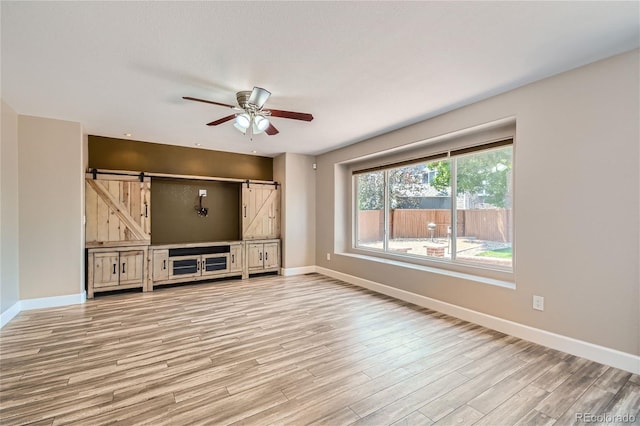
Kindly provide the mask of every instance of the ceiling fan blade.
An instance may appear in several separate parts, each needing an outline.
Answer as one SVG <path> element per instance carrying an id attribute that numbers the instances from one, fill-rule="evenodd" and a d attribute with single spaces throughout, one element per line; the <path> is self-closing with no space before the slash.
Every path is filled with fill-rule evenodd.
<path id="1" fill-rule="evenodd" d="M 259 109 L 261 109 L 269 98 L 271 93 L 265 89 L 258 87 L 254 87 L 249 98 L 248 103 L 255 105 Z"/>
<path id="2" fill-rule="evenodd" d="M 278 134 L 279 132 L 273 125 L 271 122 L 265 131 L 266 134 L 270 136 Z"/>
<path id="3" fill-rule="evenodd" d="M 271 116 L 276 117 L 293 119 L 305 121 L 312 121 L 314 117 L 312 114 L 297 112 L 286 111 L 280 110 L 274 110 L 272 109 L 267 111 L 269 111 Z"/>
<path id="4" fill-rule="evenodd" d="M 183 99 L 188 100 L 206 103 L 222 106 L 231 108 L 235 109 L 238 107 L 231 105 L 227 104 L 213 101 L 206 100 L 190 97 L 183 97 Z"/>
<path id="5" fill-rule="evenodd" d="M 232 115 L 227 116 L 209 123 L 206 124 L 209 126 L 215 126 L 229 121 L 235 118 L 236 116 L 236 114 L 232 114 Z"/>

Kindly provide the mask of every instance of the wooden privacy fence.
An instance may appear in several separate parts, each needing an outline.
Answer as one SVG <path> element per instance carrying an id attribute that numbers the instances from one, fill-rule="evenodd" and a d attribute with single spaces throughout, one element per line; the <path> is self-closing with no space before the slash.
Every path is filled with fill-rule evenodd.
<path id="1" fill-rule="evenodd" d="M 390 211 L 390 239 L 411 238 L 428 238 L 432 237 L 426 225 L 433 222 L 436 226 L 433 237 L 437 238 L 446 238 L 448 234 L 448 229 L 451 224 L 451 212 L 447 209 L 395 209 Z M 507 242 L 511 242 L 510 225 L 511 209 L 484 209 L 482 210 L 457 210 L 457 237 L 474 237 L 480 240 Z M 367 210 L 359 212 L 358 223 L 359 241 L 364 242 L 382 241 L 384 231 L 384 215 L 382 210 Z"/>

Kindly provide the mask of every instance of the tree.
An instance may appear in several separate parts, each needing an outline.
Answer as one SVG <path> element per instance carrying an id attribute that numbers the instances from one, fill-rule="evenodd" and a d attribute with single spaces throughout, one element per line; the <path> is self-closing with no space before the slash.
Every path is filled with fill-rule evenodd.
<path id="1" fill-rule="evenodd" d="M 360 211 L 365 210 L 379 210 L 383 208 L 384 204 L 384 171 L 378 171 L 374 172 L 357 174 L 358 200 L 358 208 Z"/>
<path id="2" fill-rule="evenodd" d="M 410 196 L 420 191 L 420 187 L 424 185 L 422 182 L 422 177 L 426 169 L 424 165 L 420 164 L 418 165 L 408 166 L 389 170 L 389 202 L 391 208 L 416 208 L 419 202 Z M 359 174 L 357 178 L 358 192 L 358 206 L 359 210 L 378 210 L 383 208 L 384 204 L 384 171 L 377 171 L 375 172 L 365 173 Z"/>
<path id="3" fill-rule="evenodd" d="M 418 198 L 423 191 L 425 186 L 430 185 L 443 195 L 451 195 L 451 172 L 450 161 L 456 161 L 457 177 L 457 194 L 465 194 L 477 202 L 488 204 L 498 207 L 510 207 L 511 201 L 509 197 L 507 183 L 512 167 L 512 151 L 511 146 L 499 149 L 479 152 L 456 157 L 451 160 L 446 160 L 429 163 L 421 163 L 397 168 L 389 169 L 388 173 L 389 185 L 389 208 L 417 208 L 419 204 Z M 384 208 L 384 171 L 376 171 L 357 175 L 358 195 L 358 210 L 378 210 Z M 433 170 L 437 172 L 428 185 L 425 178 L 428 172 Z"/>
<path id="4" fill-rule="evenodd" d="M 491 204 L 497 207 L 510 207 L 510 200 L 507 193 L 507 178 L 512 168 L 512 151 L 511 147 L 462 156 L 456 158 L 457 177 L 456 184 L 458 194 L 467 194 L 473 197 L 481 199 L 483 203 Z M 451 186 L 451 174 L 450 161 L 438 161 L 433 165 L 438 172 L 432 182 L 433 186 L 439 190 L 445 190 Z"/>

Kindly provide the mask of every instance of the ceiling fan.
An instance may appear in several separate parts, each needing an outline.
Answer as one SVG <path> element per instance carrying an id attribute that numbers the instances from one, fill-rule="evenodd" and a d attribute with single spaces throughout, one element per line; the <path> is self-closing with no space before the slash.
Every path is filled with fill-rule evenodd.
<path id="1" fill-rule="evenodd" d="M 279 132 L 270 121 L 268 117 L 275 117 L 293 119 L 304 121 L 313 121 L 313 114 L 271 109 L 263 109 L 264 105 L 269 98 L 271 93 L 265 89 L 258 87 L 254 87 L 252 91 L 240 91 L 236 93 L 236 97 L 238 106 L 212 101 L 185 96 L 183 99 L 227 107 L 237 111 L 233 114 L 224 117 L 206 124 L 209 126 L 216 126 L 235 119 L 234 127 L 244 134 L 249 130 L 253 134 L 258 134 L 263 132 L 270 136 L 278 134 Z"/>

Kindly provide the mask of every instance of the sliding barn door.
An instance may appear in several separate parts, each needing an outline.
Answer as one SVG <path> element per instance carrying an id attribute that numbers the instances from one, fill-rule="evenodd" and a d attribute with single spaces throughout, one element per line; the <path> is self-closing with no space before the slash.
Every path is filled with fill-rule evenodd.
<path id="1" fill-rule="evenodd" d="M 262 239 L 279 238 L 280 234 L 280 191 L 275 185 L 269 184 L 252 184 L 248 186 L 243 185 L 242 194 L 242 219 L 243 239 L 247 240 L 252 239 Z"/>
<path id="2" fill-rule="evenodd" d="M 86 178 L 85 183 L 86 245 L 97 245 L 115 242 L 143 242 L 150 243 L 150 223 L 151 218 L 150 203 L 150 181 L 141 182 L 137 180 L 105 180 Z"/>

